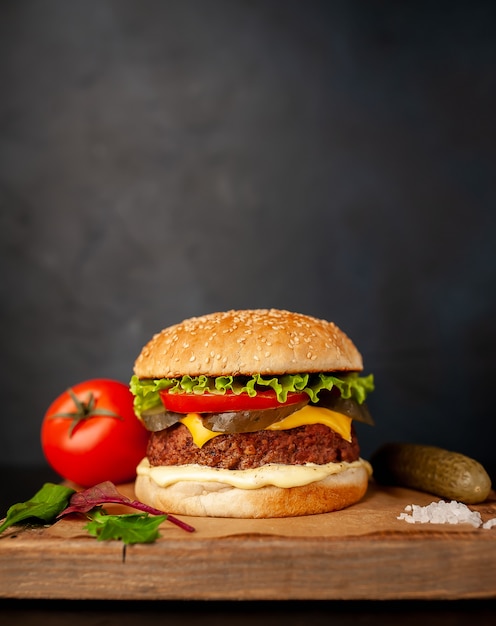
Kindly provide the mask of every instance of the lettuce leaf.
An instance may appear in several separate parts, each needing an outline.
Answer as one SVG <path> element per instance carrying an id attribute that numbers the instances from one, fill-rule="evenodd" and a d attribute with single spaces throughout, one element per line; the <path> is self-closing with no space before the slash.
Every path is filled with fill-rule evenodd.
<path id="1" fill-rule="evenodd" d="M 10 507 L 7 512 L 6 518 L 0 526 L 0 533 L 11 526 L 22 522 L 31 520 L 40 522 L 51 523 L 57 516 L 67 505 L 72 494 L 76 491 L 70 487 L 48 482 L 28 500 L 24 502 L 15 504 Z"/>
<path id="2" fill-rule="evenodd" d="M 341 376 L 325 373 L 317 374 L 288 374 L 280 376 L 264 377 L 258 374 L 251 377 L 233 376 L 208 377 L 204 375 L 193 377 L 185 375 L 180 378 L 146 379 L 141 380 L 136 376 L 131 377 L 130 388 L 134 396 L 134 409 L 138 418 L 145 411 L 161 404 L 159 392 L 167 388 L 170 393 L 187 393 L 202 394 L 206 392 L 224 395 L 228 391 L 236 394 L 247 393 L 252 397 L 256 396 L 258 387 L 266 387 L 274 390 L 280 403 L 286 402 L 288 392 L 303 391 L 307 393 L 312 403 L 318 403 L 318 393 L 323 390 L 330 390 L 336 387 L 344 399 L 352 398 L 360 404 L 364 402 L 368 394 L 374 390 L 374 380 L 373 375 L 361 376 L 355 372 Z"/>
<path id="3" fill-rule="evenodd" d="M 89 533 L 100 541 L 117 540 L 121 540 L 124 544 L 147 543 L 155 542 L 160 537 L 159 528 L 160 524 L 167 519 L 167 515 L 150 516 L 146 513 L 134 514 L 109 515 L 99 509 L 95 509 L 90 515 L 90 520 L 84 527 Z"/>

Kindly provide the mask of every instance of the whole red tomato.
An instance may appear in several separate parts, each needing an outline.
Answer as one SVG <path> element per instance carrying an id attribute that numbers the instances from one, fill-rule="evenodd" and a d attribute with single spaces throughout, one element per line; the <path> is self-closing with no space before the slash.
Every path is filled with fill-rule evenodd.
<path id="1" fill-rule="evenodd" d="M 62 477 L 83 487 L 89 487 L 107 480 L 117 484 L 134 480 L 136 473 L 136 467 L 145 455 L 149 434 L 136 416 L 133 409 L 133 397 L 127 385 L 117 381 L 106 379 L 94 379 L 77 384 L 63 393 L 49 406 L 44 417 L 41 429 L 41 442 L 44 455 L 50 465 Z"/>

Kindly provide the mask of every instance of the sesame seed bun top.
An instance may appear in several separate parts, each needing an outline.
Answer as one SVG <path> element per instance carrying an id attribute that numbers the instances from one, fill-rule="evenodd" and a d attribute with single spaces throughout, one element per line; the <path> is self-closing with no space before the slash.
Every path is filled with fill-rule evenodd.
<path id="1" fill-rule="evenodd" d="M 302 314 L 273 309 L 231 310 L 188 319 L 178 324 L 166 328 L 152 338 L 143 348 L 134 365 L 134 373 L 140 378 L 170 378 L 184 375 L 197 376 L 202 374 L 206 376 L 302 373 L 342 371 L 359 371 L 363 369 L 362 357 L 351 340 L 333 323 Z"/>

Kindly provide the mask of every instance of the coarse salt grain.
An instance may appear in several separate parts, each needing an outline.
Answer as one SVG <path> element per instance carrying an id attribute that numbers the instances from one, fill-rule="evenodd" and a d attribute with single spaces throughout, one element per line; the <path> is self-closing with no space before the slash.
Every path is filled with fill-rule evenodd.
<path id="1" fill-rule="evenodd" d="M 484 523 L 482 526 L 482 528 L 487 529 L 489 529 L 496 525 L 496 518 L 492 518 Z"/>
<path id="2" fill-rule="evenodd" d="M 496 518 L 491 519 L 483 524 L 480 513 L 472 510 L 464 504 L 453 500 L 449 502 L 442 501 L 433 502 L 426 506 L 422 506 L 413 504 L 405 507 L 404 512 L 399 515 L 397 519 L 406 521 L 408 523 L 454 524 L 467 523 L 477 528 L 481 527 L 485 529 L 489 529 L 496 525 Z"/>

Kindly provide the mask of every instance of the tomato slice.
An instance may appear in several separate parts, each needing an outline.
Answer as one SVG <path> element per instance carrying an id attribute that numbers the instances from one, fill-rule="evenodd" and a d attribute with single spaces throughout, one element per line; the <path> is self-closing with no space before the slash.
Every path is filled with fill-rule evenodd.
<path id="1" fill-rule="evenodd" d="M 289 392 L 285 403 L 279 402 L 275 392 L 270 390 L 257 391 L 257 396 L 251 397 L 246 393 L 237 395 L 230 391 L 222 395 L 206 392 L 202 394 L 186 393 L 171 393 L 167 390 L 160 390 L 160 395 L 165 408 L 170 411 L 180 413 L 214 413 L 273 408 L 301 402 L 308 399 L 308 395 L 304 392 Z"/>

